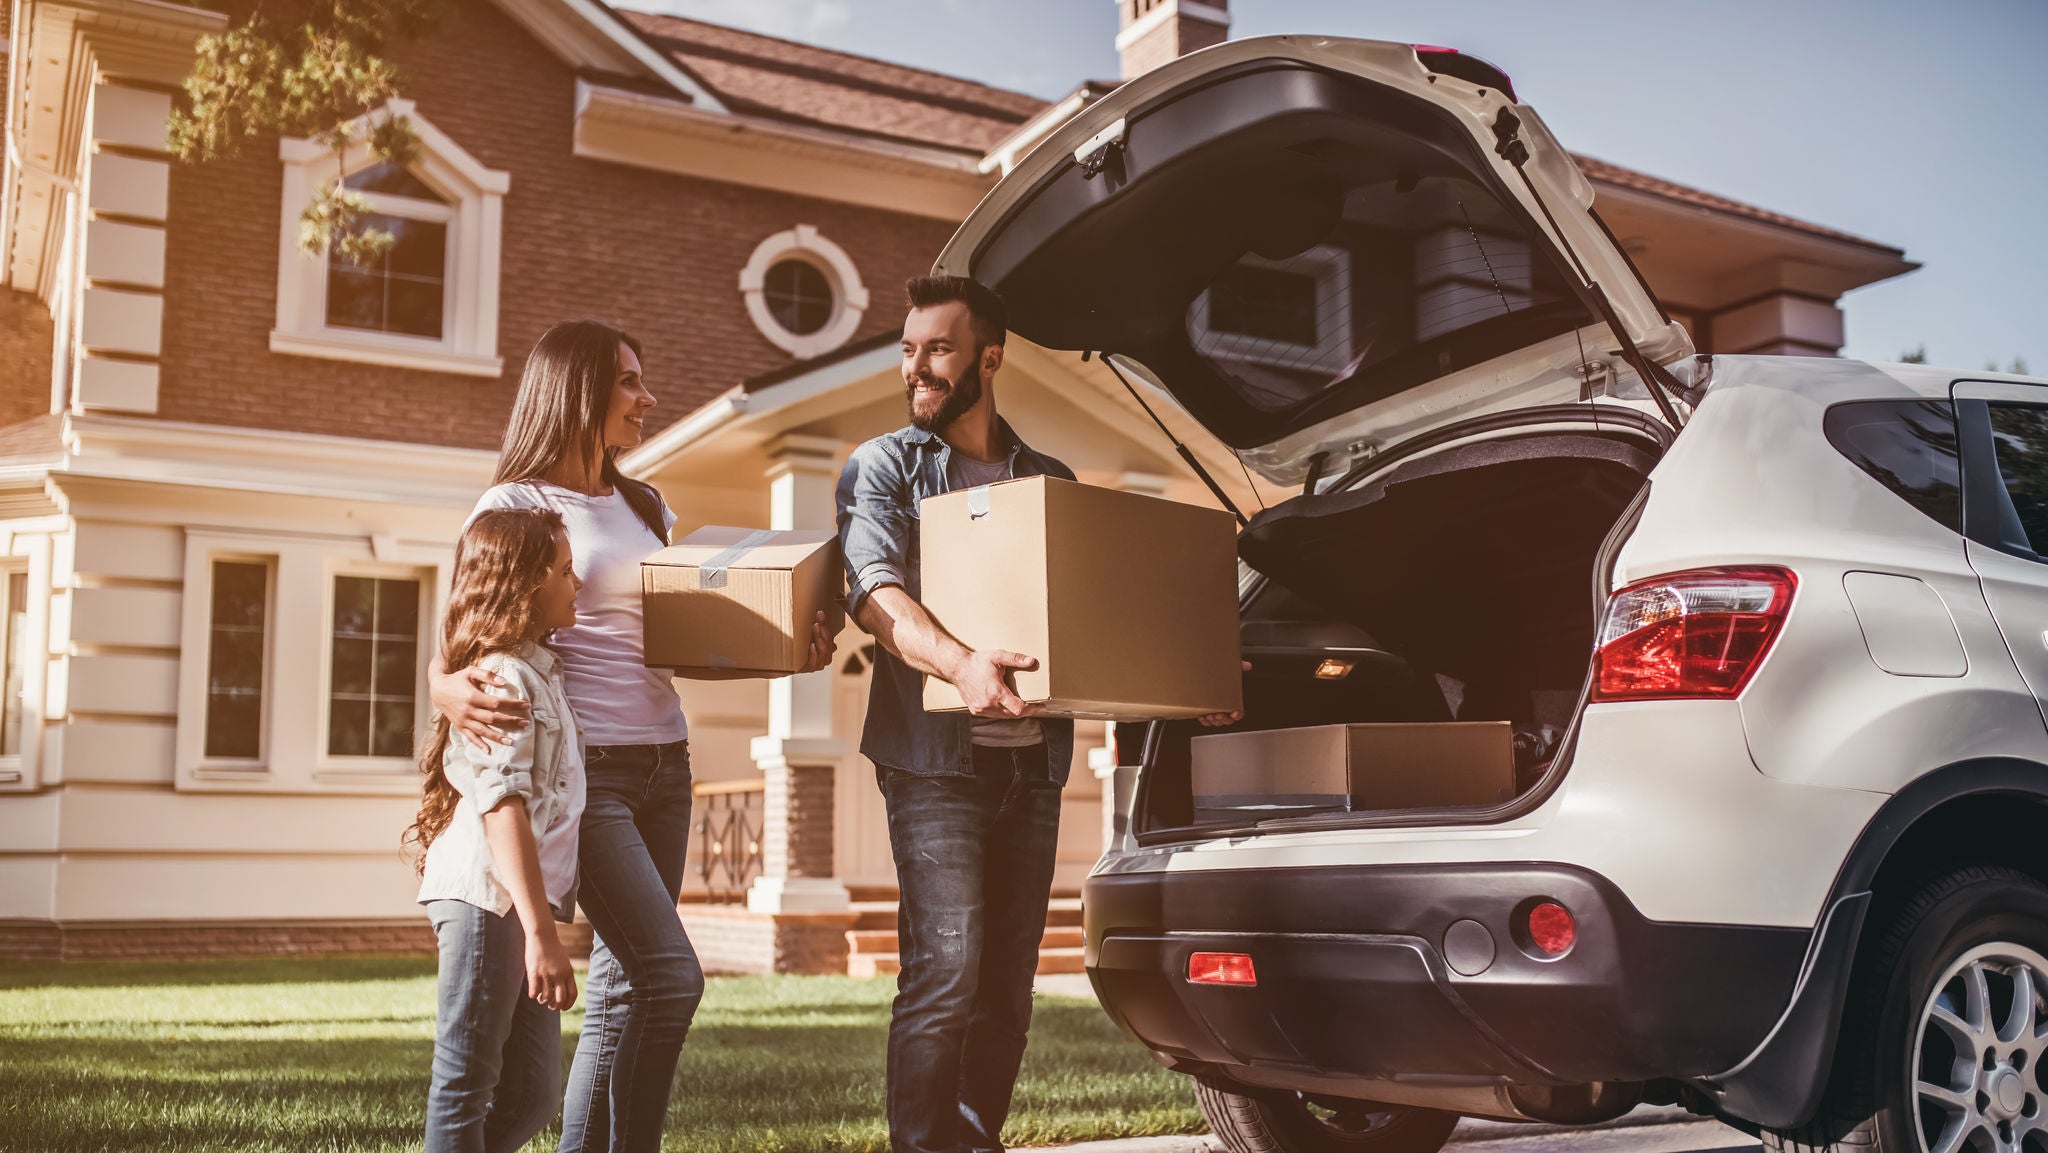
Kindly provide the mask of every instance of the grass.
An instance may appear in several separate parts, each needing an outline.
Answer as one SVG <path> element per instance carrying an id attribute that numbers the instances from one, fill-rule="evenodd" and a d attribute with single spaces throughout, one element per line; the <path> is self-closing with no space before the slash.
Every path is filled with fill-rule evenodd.
<path id="1" fill-rule="evenodd" d="M 420 1149 L 433 1026 L 434 979 L 432 959 L 350 958 L 163 963 L 0 964 L 0 1150 L 396 1151 Z M 883 1051 L 893 982 L 828 977 L 714 977 L 683 1054 L 667 1128 L 669 1148 L 714 1153 L 885 1150 Z M 1005 1143 L 1022 1146 L 1126 1136 L 1200 1132 L 1203 1126 L 1185 1079 L 1162 1070 L 1087 999 L 1041 995 Z M 564 1017 L 565 1062 L 581 1024 L 580 1006 Z M 558 1131 L 552 1127 L 527 1148 L 552 1151 Z"/>

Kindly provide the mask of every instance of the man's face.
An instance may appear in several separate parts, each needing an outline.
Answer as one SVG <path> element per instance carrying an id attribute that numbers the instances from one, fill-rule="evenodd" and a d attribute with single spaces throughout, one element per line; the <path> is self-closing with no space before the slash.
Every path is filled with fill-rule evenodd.
<path id="1" fill-rule="evenodd" d="M 984 396 L 984 364 L 996 350 L 984 349 L 976 339 L 970 312 L 963 302 L 949 302 L 935 306 L 912 309 L 906 319 L 902 340 L 902 369 L 910 420 L 917 428 L 938 433 L 978 404 Z"/>

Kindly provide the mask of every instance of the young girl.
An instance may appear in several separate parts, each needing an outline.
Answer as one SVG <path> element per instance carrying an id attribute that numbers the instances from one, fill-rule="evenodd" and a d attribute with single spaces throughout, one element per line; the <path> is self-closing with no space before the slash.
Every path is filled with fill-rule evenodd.
<path id="1" fill-rule="evenodd" d="M 554 923 L 569 920 L 573 909 L 580 821 L 585 803 L 584 769 L 574 719 L 564 692 L 560 658 L 541 642 L 552 630 L 574 625 L 578 589 L 568 535 L 560 515 L 540 508 L 485 511 L 473 519 L 458 543 L 441 651 L 461 666 L 478 665 L 497 674 L 500 696 L 527 704 L 532 724 L 483 749 L 451 736 L 448 719 L 436 718 L 430 747 L 422 757 L 425 798 L 407 839 L 422 848 L 420 902 L 425 905 L 439 941 L 439 997 L 426 1130 L 426 1153 L 515 1151 L 548 1124 L 561 1100 L 560 1012 L 573 1004 L 578 990 Z"/>

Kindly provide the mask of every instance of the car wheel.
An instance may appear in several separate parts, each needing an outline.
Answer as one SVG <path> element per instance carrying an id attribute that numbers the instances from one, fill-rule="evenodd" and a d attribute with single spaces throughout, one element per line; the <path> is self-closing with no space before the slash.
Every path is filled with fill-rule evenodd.
<path id="1" fill-rule="evenodd" d="M 1323 1096 L 1292 1093 L 1245 1094 L 1197 1083 L 1197 1102 L 1216 1136 L 1231 1153 L 1435 1153 L 1445 1145 L 1459 1118 L 1454 1114 Z"/>
<path id="2" fill-rule="evenodd" d="M 1764 1130 L 1764 1145 L 1781 1153 L 2048 1153 L 2048 1002 L 2048 888 L 2031 876 L 2003 867 L 1975 866 L 1952 871 L 1924 886 L 1900 909 L 1852 979 L 1832 1077 L 1817 1118 L 1796 1130 Z"/>

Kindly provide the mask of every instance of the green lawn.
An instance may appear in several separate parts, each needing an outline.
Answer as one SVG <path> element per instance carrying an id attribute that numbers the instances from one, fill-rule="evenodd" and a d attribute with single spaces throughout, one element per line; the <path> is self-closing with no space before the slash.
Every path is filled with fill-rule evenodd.
<path id="1" fill-rule="evenodd" d="M 46 1153 L 108 1149 L 354 1151 L 419 1149 L 431 1046 L 435 980 L 431 959 L 351 958 L 170 963 L 0 964 L 0 1150 Z M 882 1118 L 884 1047 L 892 981 L 826 977 L 713 977 L 684 1052 L 668 1124 L 669 1148 L 720 1153 L 745 1151 L 884 1150 L 887 1136 Z M 1041 995 L 1006 1143 L 1025 1145 L 1203 1130 L 1186 1079 L 1163 1071 L 1088 1000 Z M 580 1005 L 564 1019 L 566 1060 L 581 1022 Z M 528 1149 L 554 1149 L 553 1127 Z"/>

